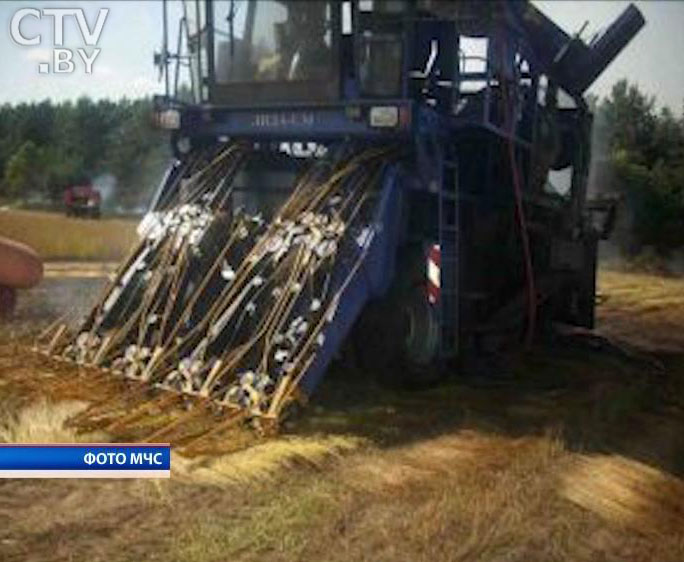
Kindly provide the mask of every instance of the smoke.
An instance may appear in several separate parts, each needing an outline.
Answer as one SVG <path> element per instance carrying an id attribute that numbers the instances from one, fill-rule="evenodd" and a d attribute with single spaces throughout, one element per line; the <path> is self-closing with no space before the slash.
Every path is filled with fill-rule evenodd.
<path id="1" fill-rule="evenodd" d="M 587 189 L 588 200 L 614 198 L 617 202 L 617 214 L 613 230 L 608 240 L 599 242 L 599 259 L 604 266 L 642 270 L 654 273 L 673 275 L 684 275 L 684 248 L 673 249 L 666 253 L 660 252 L 653 246 L 644 244 L 637 234 L 637 222 L 640 214 L 646 212 L 643 208 L 643 200 L 633 195 L 621 184 L 623 180 L 616 170 L 615 161 L 611 152 L 610 142 L 613 132 L 604 112 L 599 109 L 595 112 L 592 133 L 592 152 Z"/>
<path id="2" fill-rule="evenodd" d="M 603 111 L 597 110 L 594 115 L 592 131 L 591 145 L 592 149 L 587 192 L 589 198 L 598 198 L 613 194 L 612 186 L 614 173 L 611 160 L 609 143 L 610 135 L 610 128 L 605 115 Z"/>
<path id="3" fill-rule="evenodd" d="M 143 153 L 128 167 L 124 167 L 117 174 L 113 174 L 111 169 L 100 175 L 93 181 L 93 186 L 101 191 L 103 208 L 110 212 L 121 214 L 132 214 L 141 215 L 145 213 L 163 177 L 165 171 L 172 162 L 172 158 L 169 148 L 169 143 L 160 139 L 158 144 L 154 145 Z"/>
<path id="4" fill-rule="evenodd" d="M 103 210 L 113 206 L 116 192 L 117 180 L 115 176 L 109 173 L 104 173 L 93 179 L 92 183 L 94 189 L 98 190 L 101 196 L 101 203 Z"/>
<path id="5" fill-rule="evenodd" d="M 589 200 L 601 200 L 614 199 L 617 203 L 617 212 L 615 224 L 609 239 L 599 243 L 599 257 L 601 264 L 613 267 L 625 267 L 625 255 L 633 244 L 633 211 L 627 203 L 616 184 L 616 175 L 610 147 L 611 128 L 604 112 L 597 107 L 594 116 L 592 131 L 591 145 L 592 149 L 587 188 L 587 196 Z"/>

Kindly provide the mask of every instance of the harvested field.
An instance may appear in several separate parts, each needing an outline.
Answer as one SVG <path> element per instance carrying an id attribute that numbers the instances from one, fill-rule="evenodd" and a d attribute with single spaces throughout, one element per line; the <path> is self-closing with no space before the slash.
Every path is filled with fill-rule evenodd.
<path id="1" fill-rule="evenodd" d="M 601 308 L 601 323 L 599 327 L 600 332 L 612 337 L 627 341 L 636 346 L 665 353 L 680 353 L 684 348 L 684 292 L 681 278 L 656 276 L 652 275 L 614 271 L 603 271 L 600 278 L 599 288 L 604 304 Z"/>
<path id="2" fill-rule="evenodd" d="M 510 372 L 483 382 L 455 375 L 441 387 L 409 394 L 380 388 L 347 362 L 339 361 L 310 406 L 275 438 L 220 433 L 190 454 L 182 455 L 183 434 L 163 436 L 178 439 L 170 481 L 0 481 L 0 558 L 4 560 L 228 560 L 588 560 L 684 560 L 684 339 L 683 280 L 601 271 L 600 282 L 599 331 L 614 338 L 620 345 L 609 345 L 594 338 L 566 338 L 510 360 Z M 157 410 L 125 424 L 87 427 L 63 421 L 103 399 L 132 414 L 121 393 L 123 383 L 26 353 L 23 346 L 37 330 L 67 311 L 85 311 L 103 283 L 95 274 L 84 277 L 50 274 L 41 287 L 21 296 L 17 319 L 0 333 L 0 440 L 141 439 L 161 422 L 189 413 L 185 405 Z"/>
<path id="3" fill-rule="evenodd" d="M 97 220 L 67 217 L 61 214 L 36 211 L 10 210 L 0 210 L 0 235 L 22 242 L 30 246 L 45 260 L 70 260 L 117 261 L 123 258 L 137 239 L 136 228 L 137 222 L 133 220 L 108 218 Z"/>

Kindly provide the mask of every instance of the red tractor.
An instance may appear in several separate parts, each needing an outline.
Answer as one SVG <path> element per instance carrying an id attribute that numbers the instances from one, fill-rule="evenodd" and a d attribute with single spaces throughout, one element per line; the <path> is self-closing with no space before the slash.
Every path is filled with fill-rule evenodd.
<path id="1" fill-rule="evenodd" d="M 93 187 L 91 182 L 71 186 L 64 191 L 64 203 L 67 216 L 91 218 L 95 219 L 100 218 L 101 212 L 100 208 L 101 204 L 101 195 L 99 191 Z"/>

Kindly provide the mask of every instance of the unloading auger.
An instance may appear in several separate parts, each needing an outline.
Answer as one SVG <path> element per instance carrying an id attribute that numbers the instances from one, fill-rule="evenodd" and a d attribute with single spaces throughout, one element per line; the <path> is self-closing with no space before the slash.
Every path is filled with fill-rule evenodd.
<path id="1" fill-rule="evenodd" d="M 142 222 L 141 240 L 82 325 L 72 337 L 61 337 L 52 343 L 51 353 L 82 365 L 107 369 L 114 374 L 187 395 L 208 398 L 225 407 L 244 409 L 249 415 L 277 418 L 284 405 L 288 404 L 320 355 L 327 364 L 326 339 L 332 325 L 335 337 L 341 329 L 334 321 L 346 290 L 367 256 L 377 234 L 374 214 L 381 196 L 380 182 L 398 152 L 392 147 L 372 147 L 355 153 L 343 146 L 333 157 L 320 159 L 300 176 L 286 201 L 270 221 L 227 205 L 235 178 L 251 154 L 246 145 L 232 144 L 192 161 L 173 197 Z"/>

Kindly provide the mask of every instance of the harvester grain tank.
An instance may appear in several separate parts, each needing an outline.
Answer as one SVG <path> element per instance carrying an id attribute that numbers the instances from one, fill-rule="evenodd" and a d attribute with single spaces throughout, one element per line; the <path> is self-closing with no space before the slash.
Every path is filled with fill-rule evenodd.
<path id="1" fill-rule="evenodd" d="M 170 130 L 175 160 L 163 179 L 141 229 L 142 239 L 73 339 L 52 339 L 53 353 L 174 391 L 209 399 L 248 418 L 277 419 L 288 405 L 313 393 L 344 340 L 355 338 L 360 361 L 374 372 L 412 383 L 431 382 L 449 362 L 456 364 L 507 342 L 527 342 L 554 323 L 593 327 L 597 243 L 602 230 L 586 200 L 592 118 L 582 94 L 645 22 L 632 6 L 592 45 L 567 34 L 527 2 L 365 1 L 186 0 L 178 44 L 186 47 L 171 56 L 166 45 L 157 59 L 165 71 L 168 94 L 156 100 L 158 122 Z M 175 97 L 181 69 L 190 67 L 192 102 Z M 566 186 L 552 185 L 554 177 L 565 177 Z"/>

